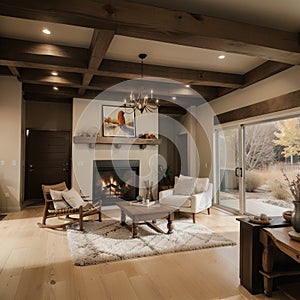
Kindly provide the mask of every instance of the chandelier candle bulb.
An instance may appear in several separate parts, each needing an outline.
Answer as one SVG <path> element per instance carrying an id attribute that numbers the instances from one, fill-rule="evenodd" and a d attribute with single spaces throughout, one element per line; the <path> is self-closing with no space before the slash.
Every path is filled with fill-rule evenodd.
<path id="1" fill-rule="evenodd" d="M 132 91 L 130 91 L 129 98 L 129 102 L 124 101 L 123 106 L 125 109 L 125 113 L 131 113 L 137 110 L 139 110 L 141 113 L 146 112 L 153 112 L 157 110 L 158 108 L 158 99 L 155 100 L 153 97 L 154 92 L 152 88 L 150 91 L 150 97 L 147 91 L 141 90 L 136 93 L 136 94 Z M 147 54 L 139 54 L 139 58 L 141 59 L 141 79 L 143 83 L 143 61 L 147 56 Z"/>

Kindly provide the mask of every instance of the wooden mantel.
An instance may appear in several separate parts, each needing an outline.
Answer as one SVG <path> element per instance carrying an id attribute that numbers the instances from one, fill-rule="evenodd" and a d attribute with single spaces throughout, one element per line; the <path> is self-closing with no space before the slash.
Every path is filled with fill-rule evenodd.
<path id="1" fill-rule="evenodd" d="M 88 137 L 74 136 L 72 141 L 76 144 L 89 144 L 90 149 L 91 148 L 95 148 L 96 143 L 97 144 L 113 144 L 116 148 L 120 148 L 122 144 L 133 145 L 139 145 L 141 149 L 145 149 L 147 145 L 159 145 L 161 141 L 159 140 L 161 139 L 149 139 L 141 138 L 119 137 Z"/>

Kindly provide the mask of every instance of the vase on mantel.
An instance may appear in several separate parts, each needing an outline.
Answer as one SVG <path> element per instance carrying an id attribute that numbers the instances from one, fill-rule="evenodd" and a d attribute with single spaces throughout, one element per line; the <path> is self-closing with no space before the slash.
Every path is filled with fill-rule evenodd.
<path id="1" fill-rule="evenodd" d="M 295 208 L 293 213 L 292 214 L 291 220 L 291 224 L 294 229 L 297 233 L 300 233 L 300 200 L 296 201 L 293 201 Z"/>

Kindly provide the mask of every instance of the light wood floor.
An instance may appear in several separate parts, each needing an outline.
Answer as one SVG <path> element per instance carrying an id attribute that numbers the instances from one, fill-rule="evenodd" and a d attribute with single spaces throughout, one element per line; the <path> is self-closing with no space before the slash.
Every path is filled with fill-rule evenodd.
<path id="1" fill-rule="evenodd" d="M 11 213 L 0 222 L 0 299 L 28 299 L 32 300 L 41 299 L 85 299 L 116 299 L 120 300 L 135 299 L 181 299 L 229 299 L 233 300 L 242 299 L 269 299 L 262 294 L 253 296 L 239 284 L 239 246 L 223 247 L 155 256 L 124 261 L 83 267 L 74 266 L 72 262 L 65 231 L 52 230 L 39 228 L 36 224 L 41 219 L 42 207 L 28 207 L 19 213 Z M 239 238 L 239 223 L 234 216 L 212 208 L 210 217 L 204 213 L 198 214 L 197 221 L 237 242 Z M 279 293 L 274 293 L 272 299 L 288 299 Z M 119 211 L 105 211 L 109 215 L 118 215 Z"/>

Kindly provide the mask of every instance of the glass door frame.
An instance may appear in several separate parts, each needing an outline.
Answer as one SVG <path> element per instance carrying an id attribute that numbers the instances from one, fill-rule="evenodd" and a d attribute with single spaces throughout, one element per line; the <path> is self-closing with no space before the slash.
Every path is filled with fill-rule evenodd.
<path id="1" fill-rule="evenodd" d="M 244 201 L 245 195 L 245 186 L 244 182 L 245 172 L 243 167 L 245 159 L 244 146 L 245 131 L 243 125 L 233 125 L 231 126 L 225 126 L 219 127 L 214 129 L 214 145 L 213 149 L 214 165 L 214 185 L 215 205 L 228 211 L 235 213 L 244 213 L 245 207 Z M 237 144 L 239 154 L 238 159 L 238 164 L 235 168 L 240 168 L 241 170 L 240 176 L 238 176 L 239 190 L 239 194 L 238 192 L 239 197 L 238 201 L 239 209 L 230 208 L 221 204 L 220 203 L 220 161 L 219 157 L 220 153 L 219 148 L 220 148 L 219 141 L 219 133 L 227 130 L 231 130 L 233 129 L 237 129 L 238 139 L 238 146 Z"/>
<path id="2" fill-rule="evenodd" d="M 214 130 L 213 145 L 213 158 L 214 166 L 213 170 L 214 190 L 215 201 L 214 205 L 223 209 L 234 213 L 247 214 L 246 209 L 246 199 L 245 168 L 245 135 L 246 127 L 249 126 L 264 123 L 300 117 L 300 112 L 299 108 L 297 108 L 291 112 L 283 111 L 277 114 L 269 116 L 262 116 L 248 120 L 243 120 L 243 123 L 239 123 L 224 125 L 215 126 Z M 239 162 L 241 169 L 242 167 L 241 177 L 239 177 L 239 210 L 231 209 L 227 207 L 220 205 L 220 201 L 219 194 L 220 190 L 219 169 L 219 158 L 218 160 L 219 150 L 218 133 L 227 129 L 233 129 L 235 128 L 239 128 L 238 138 L 239 156 Z"/>

